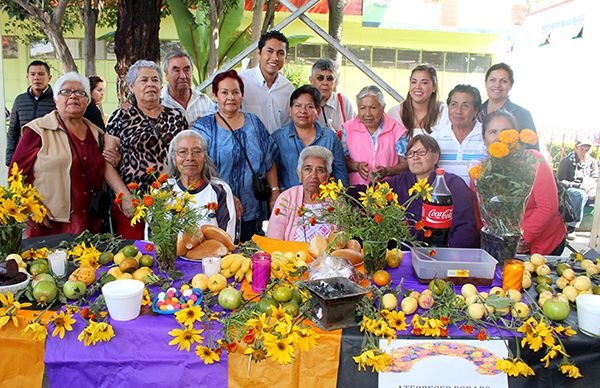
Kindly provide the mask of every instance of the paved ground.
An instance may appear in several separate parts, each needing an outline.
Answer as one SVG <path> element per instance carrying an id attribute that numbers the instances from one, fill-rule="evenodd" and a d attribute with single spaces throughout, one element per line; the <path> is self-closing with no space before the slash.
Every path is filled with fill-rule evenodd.
<path id="1" fill-rule="evenodd" d="M 579 251 L 589 247 L 591 232 L 581 232 L 577 231 L 579 232 L 575 232 L 576 237 L 575 240 L 568 240 L 569 244 L 575 249 Z M 566 247 L 561 256 L 569 256 L 572 252 L 568 249 Z"/>

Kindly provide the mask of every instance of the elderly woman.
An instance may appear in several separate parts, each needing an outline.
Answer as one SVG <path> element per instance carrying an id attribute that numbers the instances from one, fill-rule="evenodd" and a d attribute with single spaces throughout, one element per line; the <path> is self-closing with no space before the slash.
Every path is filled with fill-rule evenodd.
<path id="1" fill-rule="evenodd" d="M 529 150 L 535 157 L 537 164 L 536 174 L 529 200 L 526 205 L 522 223 L 523 233 L 518 252 L 523 254 L 536 253 L 547 255 L 560 256 L 565 247 L 565 238 L 567 230 L 558 209 L 558 198 L 556 182 L 551 168 L 540 153 L 534 150 Z M 509 112 L 502 110 L 498 110 L 487 115 L 483 128 L 483 138 L 487 147 L 496 141 L 503 130 L 514 129 L 517 123 L 515 117 Z"/>
<path id="2" fill-rule="evenodd" d="M 458 175 L 469 185 L 470 181 L 468 170 L 470 166 L 485 158 L 487 154 L 481 131 L 481 125 L 476 118 L 481 106 L 481 97 L 477 88 L 469 85 L 459 84 L 450 91 L 447 101 L 450 122 L 438 131 L 431 133 L 437 141 L 441 150 L 440 166 L 448 172 Z"/>
<path id="3" fill-rule="evenodd" d="M 262 221 L 267 217 L 267 210 L 265 202 L 256 199 L 253 194 L 253 174 L 265 176 L 272 190 L 269 206 L 273 205 L 279 193 L 277 178 L 277 171 L 268 148 L 270 137 L 265 127 L 258 117 L 251 113 L 245 113 L 240 110 L 244 89 L 243 82 L 235 70 L 219 73 L 213 80 L 212 89 L 218 105 L 218 112 L 198 119 L 192 128 L 199 132 L 206 140 L 208 144 L 208 154 L 215 163 L 220 176 L 223 180 L 229 184 L 235 197 L 237 215 L 241 218 L 240 242 L 246 241 L 262 229 Z"/>
<path id="4" fill-rule="evenodd" d="M 87 79 L 74 72 L 69 72 L 60 77 L 54 85 L 54 98 L 56 110 L 27 124 L 12 159 L 27 177 L 27 181 L 35 186 L 43 198 L 48 213 L 42 224 L 28 224 L 26 234 L 30 237 L 62 233 L 73 233 L 78 234 L 85 230 L 98 233 L 100 226 L 100 219 L 93 216 L 88 212 L 93 192 L 102 189 L 105 162 L 102 156 L 102 130 L 82 116 L 91 100 L 89 83 Z"/>
<path id="5" fill-rule="evenodd" d="M 398 201 L 403 204 L 409 196 L 407 191 L 420 179 L 426 179 L 431 186 L 436 178 L 436 167 L 440 159 L 440 147 L 433 137 L 426 135 L 416 135 L 408 142 L 406 156 L 409 170 L 391 178 L 387 181 L 398 195 Z M 444 177 L 447 185 L 452 194 L 454 208 L 451 228 L 448 243 L 448 247 L 460 247 L 464 248 L 479 247 L 479 233 L 476 227 L 476 219 L 473 204 L 472 192 L 462 179 L 454 174 L 445 172 Z M 416 221 L 421 220 L 422 208 L 422 200 L 419 198 L 411 203 L 407 208 L 407 212 L 412 214 Z M 422 239 L 424 231 L 415 231 L 417 238 Z"/>
<path id="6" fill-rule="evenodd" d="M 349 172 L 349 180 L 351 185 L 371 183 L 375 180 L 388 176 L 393 176 L 406 169 L 406 162 L 404 158 L 399 158 L 396 151 L 396 146 L 400 138 L 407 131 L 404 127 L 384 113 L 385 105 L 383 94 L 380 89 L 375 86 L 366 86 L 356 95 L 358 111 L 357 117 L 344 123 L 342 133 L 342 140 L 346 165 Z"/>
<path id="7" fill-rule="evenodd" d="M 115 193 L 123 193 L 121 209 L 115 204 L 112 212 L 116 227 L 116 234 L 128 239 L 142 239 L 144 235 L 144 223 L 139 223 L 134 226 L 130 226 L 130 218 L 133 214 L 132 197 L 127 185 L 134 183 L 139 185 L 139 189 L 143 192 L 147 191 L 154 178 L 145 172 L 148 168 L 152 168 L 161 173 L 167 171 L 168 148 L 171 141 L 179 132 L 187 128 L 187 122 L 182 114 L 177 110 L 162 106 L 160 102 L 160 89 L 162 81 L 162 77 L 160 69 L 156 63 L 144 60 L 139 60 L 131 66 L 126 76 L 126 83 L 133 96 L 132 106 L 116 110 L 110 118 L 107 127 L 107 132 L 118 139 L 120 152 L 122 159 L 117 169 L 111 163 L 106 163 L 106 179 Z"/>
<path id="8" fill-rule="evenodd" d="M 187 193 L 193 197 L 192 206 L 199 209 L 200 214 L 204 214 L 208 210 L 206 218 L 202 219 L 199 226 L 203 224 L 212 224 L 219 227 L 227 232 L 235 240 L 236 214 L 231 190 L 228 184 L 216 177 L 216 169 L 207 152 L 208 146 L 206 141 L 198 132 L 191 130 L 184 130 L 174 137 L 169 147 L 169 165 L 170 175 L 176 179 L 174 190 L 179 193 Z M 216 210 L 206 205 L 216 203 Z"/>
<path id="9" fill-rule="evenodd" d="M 328 180 L 332 172 L 333 154 L 327 148 L 320 146 L 310 146 L 302 150 L 298 159 L 297 171 L 301 184 L 284 191 L 278 198 L 274 209 L 269 221 L 267 236 L 273 238 L 282 240 L 310 242 L 313 237 L 318 234 L 327 237 L 333 228 L 329 225 L 321 224 L 309 225 L 308 220 L 303 220 L 298 216 L 297 211 L 302 206 L 309 209 L 318 210 L 323 204 L 316 199 L 321 183 Z"/>
<path id="10" fill-rule="evenodd" d="M 343 150 L 341 142 L 334 132 L 323 127 L 316 121 L 321 109 L 321 97 L 319 92 L 314 86 L 304 85 L 295 90 L 290 97 L 290 111 L 292 122 L 286 126 L 278 129 L 272 135 L 271 151 L 278 168 L 280 185 L 286 189 L 300 184 L 297 173 L 297 161 L 301 152 L 305 147 L 317 145 L 324 147 L 330 150 L 334 156 L 332 176 L 336 179 L 341 179 L 344 184 L 348 185 L 348 178 L 346 168 L 343 161 Z"/>

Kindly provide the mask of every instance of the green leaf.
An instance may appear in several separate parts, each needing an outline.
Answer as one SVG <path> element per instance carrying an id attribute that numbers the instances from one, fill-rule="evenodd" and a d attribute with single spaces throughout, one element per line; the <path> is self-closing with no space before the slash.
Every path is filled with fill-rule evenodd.
<path id="1" fill-rule="evenodd" d="M 219 40 L 218 53 L 219 59 L 222 59 L 239 37 L 236 33 L 242 21 L 244 9 L 245 0 L 237 0 L 236 4 L 228 9 L 226 13 L 221 17 L 219 29 Z"/>
<path id="2" fill-rule="evenodd" d="M 313 37 L 312 35 L 303 34 L 299 34 L 297 35 L 293 35 L 287 36 L 288 41 L 289 43 L 289 47 L 294 47 L 298 45 L 302 44 L 308 40 L 309 39 Z"/>
<path id="3" fill-rule="evenodd" d="M 97 40 L 102 40 L 110 42 L 115 40 L 116 29 L 112 31 L 108 32 L 98 37 L 97 36 Z"/>
<path id="4" fill-rule="evenodd" d="M 202 28 L 196 21 L 198 16 L 208 16 L 198 6 L 196 16 L 188 9 L 185 1 L 181 0 L 167 0 L 177 32 L 180 41 L 182 46 L 191 58 L 198 72 L 199 79 L 203 80 L 206 67 L 207 56 L 204 48 L 202 35 L 206 32 L 206 28 Z M 202 15 L 198 15 L 201 11 Z"/>
<path id="5" fill-rule="evenodd" d="M 501 297 L 497 295 L 493 294 L 489 295 L 485 302 L 485 304 L 493 307 L 497 309 L 504 309 L 510 306 L 511 304 L 511 299 L 506 297 Z"/>

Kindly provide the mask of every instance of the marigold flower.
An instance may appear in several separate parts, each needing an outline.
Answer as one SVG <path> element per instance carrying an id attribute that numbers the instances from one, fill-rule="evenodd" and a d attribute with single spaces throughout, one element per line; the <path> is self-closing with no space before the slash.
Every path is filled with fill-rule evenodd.
<path id="1" fill-rule="evenodd" d="M 132 182 L 127 185 L 128 189 L 133 190 L 138 189 L 139 187 L 138 183 L 134 182 Z"/>
<path id="2" fill-rule="evenodd" d="M 527 129 L 522 129 L 520 132 L 520 139 L 522 143 L 533 145 L 537 144 L 538 140 L 538 136 L 536 132 L 530 129 L 526 128 Z"/>
<path id="3" fill-rule="evenodd" d="M 147 243 L 145 246 L 146 253 L 147 252 L 153 252 L 154 250 L 154 244 L 150 243 Z"/>
<path id="4" fill-rule="evenodd" d="M 483 331 L 479 331 L 477 334 L 477 339 L 481 341 L 483 341 L 487 340 L 487 334 Z"/>
<path id="5" fill-rule="evenodd" d="M 450 319 L 448 317 L 442 316 L 444 317 L 440 317 L 440 321 L 445 325 L 448 325 L 450 323 Z"/>
<path id="6" fill-rule="evenodd" d="M 416 230 L 419 231 L 424 229 L 425 225 L 424 221 L 420 220 L 416 222 L 415 227 Z"/>
<path id="7" fill-rule="evenodd" d="M 159 183 L 158 181 L 154 181 L 153 183 L 152 181 L 151 187 L 155 189 L 159 189 L 160 184 Z"/>
<path id="8" fill-rule="evenodd" d="M 431 237 L 432 233 L 432 231 L 428 229 L 426 230 L 424 230 L 423 234 L 425 238 L 427 238 Z"/>
<path id="9" fill-rule="evenodd" d="M 147 167 L 146 172 L 147 174 L 151 174 L 157 171 L 156 170 L 156 169 L 152 167 Z"/>
<path id="10" fill-rule="evenodd" d="M 375 222 L 378 223 L 382 222 L 383 218 L 384 217 L 380 214 L 376 214 L 373 219 L 374 219 Z"/>
<path id="11" fill-rule="evenodd" d="M 472 334 L 474 331 L 474 327 L 470 325 L 463 324 L 460 328 L 461 328 L 461 330 L 467 334 Z"/>
<path id="12" fill-rule="evenodd" d="M 316 218 L 314 217 L 310 217 L 309 220 L 310 225 L 313 226 L 316 224 Z"/>
<path id="13" fill-rule="evenodd" d="M 205 205 L 206 209 L 213 211 L 217 210 L 218 208 L 218 203 L 216 202 L 210 202 Z"/>
<path id="14" fill-rule="evenodd" d="M 507 129 L 509 130 L 504 130 L 500 132 L 498 139 L 499 141 L 504 143 L 507 144 L 512 144 L 518 142 L 520 137 L 519 135 L 519 131 L 518 131 L 514 129 Z"/>
<path id="15" fill-rule="evenodd" d="M 430 250 L 428 254 L 429 254 L 430 257 L 435 257 L 437 253 L 435 249 L 431 249 L 433 250 Z"/>
<path id="16" fill-rule="evenodd" d="M 560 366 L 560 371 L 567 376 L 573 378 L 580 378 L 584 376 L 580 373 L 580 372 L 577 366 L 574 365 L 569 363 L 565 363 Z"/>
<path id="17" fill-rule="evenodd" d="M 274 211 L 274 215 L 277 216 L 280 214 L 280 208 L 275 208 Z"/>
<path id="18" fill-rule="evenodd" d="M 469 169 L 469 175 L 472 180 L 476 180 L 480 178 L 482 173 L 482 167 L 481 165 L 477 165 L 472 167 Z"/>
<path id="19" fill-rule="evenodd" d="M 139 206 L 139 200 L 134 198 L 133 200 L 132 198 L 132 205 L 135 207 Z"/>
<path id="20" fill-rule="evenodd" d="M 154 198 L 153 197 L 149 195 L 145 195 L 143 198 L 143 202 L 145 206 L 152 206 L 154 202 Z"/>
<path id="21" fill-rule="evenodd" d="M 498 159 L 506 157 L 510 153 L 509 148 L 507 144 L 500 142 L 494 142 L 488 147 L 488 151 L 491 156 Z"/>
<path id="22" fill-rule="evenodd" d="M 331 213 L 332 211 L 333 213 L 334 209 L 332 206 L 328 206 L 330 207 L 327 207 L 327 212 Z"/>
<path id="23" fill-rule="evenodd" d="M 158 182 L 162 184 L 162 183 L 166 182 L 168 178 L 168 174 L 163 173 L 162 175 L 161 173 L 157 180 Z"/>

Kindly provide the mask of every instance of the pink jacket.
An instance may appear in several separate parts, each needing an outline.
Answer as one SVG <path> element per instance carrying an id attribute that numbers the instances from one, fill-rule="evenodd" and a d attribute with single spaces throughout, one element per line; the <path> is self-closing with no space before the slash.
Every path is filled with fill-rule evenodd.
<path id="1" fill-rule="evenodd" d="M 292 241 L 294 240 L 297 227 L 298 218 L 297 211 L 302 206 L 304 191 L 302 185 L 297 185 L 285 190 L 277 199 L 268 223 L 267 237 L 281 240 Z"/>
<path id="2" fill-rule="evenodd" d="M 366 127 L 357 117 L 344 123 L 346 145 L 349 151 L 350 157 L 354 162 L 367 162 L 369 166 L 369 172 L 374 171 L 376 166 L 382 166 L 389 167 L 398 164 L 398 157 L 395 147 L 397 141 L 406 131 L 405 127 L 384 113 L 383 116 L 383 127 L 381 132 L 377 138 L 377 151 L 375 152 L 371 136 Z M 358 172 L 349 172 L 349 181 L 351 185 L 362 184 L 366 185 L 370 183 L 370 179 L 366 180 L 362 178 Z"/>

